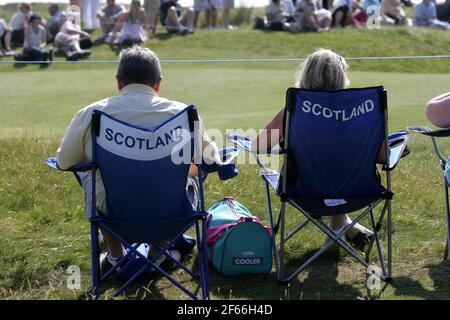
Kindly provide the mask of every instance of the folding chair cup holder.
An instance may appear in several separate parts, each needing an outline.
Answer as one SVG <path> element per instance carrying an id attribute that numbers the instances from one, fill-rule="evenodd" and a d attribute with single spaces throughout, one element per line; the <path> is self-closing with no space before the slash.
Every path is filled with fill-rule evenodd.
<path id="1" fill-rule="evenodd" d="M 335 91 L 319 91 L 291 88 L 287 90 L 283 133 L 284 141 L 281 149 L 264 151 L 264 153 L 280 154 L 284 160 L 280 173 L 263 166 L 260 159 L 260 153 L 251 151 L 251 141 L 248 137 L 237 135 L 229 135 L 228 139 L 238 147 L 253 154 L 257 158 L 265 188 L 268 213 L 271 227 L 278 236 L 273 236 L 273 244 L 277 276 L 279 283 L 286 283 L 295 277 L 326 251 L 333 242 L 338 245 L 365 267 L 369 267 L 368 260 L 372 246 L 376 245 L 383 280 L 388 281 L 392 278 L 392 210 L 391 171 L 395 169 L 401 158 L 410 152 L 407 148 L 408 132 L 403 131 L 388 135 L 387 94 L 383 87 L 358 88 Z M 291 273 L 286 274 L 285 253 L 286 242 L 292 238 L 310 223 L 314 225 L 331 240 L 327 243 Z M 365 217 L 369 217 L 372 230 L 374 234 L 365 259 L 345 240 L 341 238 L 346 232 Z M 337 235 L 322 221 L 321 217 L 360 211 L 359 215 Z M 299 211 L 306 220 L 286 233 L 286 209 L 288 205 Z M 376 172 L 376 159 L 381 148 L 386 160 L 382 168 L 385 172 L 386 180 L 384 186 Z M 387 262 L 386 264 L 379 234 L 383 220 L 387 220 Z M 271 189 L 282 202 L 277 218 L 272 211 Z M 375 220 L 374 209 L 383 204 L 378 220 Z"/>

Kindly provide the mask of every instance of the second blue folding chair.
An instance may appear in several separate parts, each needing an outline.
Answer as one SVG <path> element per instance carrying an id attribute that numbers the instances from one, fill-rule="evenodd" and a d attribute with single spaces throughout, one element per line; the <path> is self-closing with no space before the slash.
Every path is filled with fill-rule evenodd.
<path id="1" fill-rule="evenodd" d="M 292 88 L 287 91 L 284 121 L 284 141 L 282 149 L 267 152 L 282 154 L 283 162 L 281 173 L 265 168 L 259 160 L 262 178 L 265 184 L 268 212 L 271 225 L 275 233 L 279 233 L 278 240 L 274 237 L 274 250 L 278 280 L 283 283 L 288 282 L 304 270 L 335 242 L 365 267 L 369 267 L 368 259 L 359 254 L 346 240 L 344 236 L 355 224 L 368 216 L 373 234 L 370 248 L 375 244 L 377 248 L 382 279 L 389 280 L 392 276 L 392 200 L 394 195 L 391 189 L 391 172 L 405 153 L 408 137 L 407 132 L 401 132 L 388 136 L 387 94 L 383 87 L 372 87 L 360 89 L 347 89 L 333 92 L 307 90 Z M 327 236 L 330 240 L 291 272 L 286 272 L 286 243 L 311 223 Z M 323 221 L 322 217 L 351 213 L 360 213 L 338 235 Z M 286 209 L 288 205 L 299 211 L 305 218 L 302 223 L 287 231 L 288 219 Z M 383 220 L 387 220 L 387 263 L 385 259 L 379 234 Z M 237 145 L 246 150 L 250 150 L 250 140 L 246 137 L 229 135 L 229 139 Z M 386 179 L 383 185 L 376 169 L 376 160 L 382 154 L 386 160 L 382 168 L 385 172 Z M 271 188 L 275 191 L 281 202 L 278 217 L 272 212 Z M 378 220 L 375 219 L 374 209 L 382 204 Z M 257 159 L 261 156 L 256 154 Z"/>
<path id="2" fill-rule="evenodd" d="M 442 172 L 443 177 L 444 197 L 446 222 L 447 232 L 446 251 L 445 255 L 447 260 L 450 260 L 450 256 L 449 252 L 450 248 L 450 215 L 449 194 L 450 180 L 448 175 L 450 171 L 449 166 L 449 162 L 442 152 L 438 142 L 438 138 L 445 138 L 450 137 L 450 128 L 441 129 L 433 130 L 427 127 L 412 126 L 407 128 L 408 131 L 414 133 L 418 133 L 431 138 L 435 153 L 438 158 Z"/>

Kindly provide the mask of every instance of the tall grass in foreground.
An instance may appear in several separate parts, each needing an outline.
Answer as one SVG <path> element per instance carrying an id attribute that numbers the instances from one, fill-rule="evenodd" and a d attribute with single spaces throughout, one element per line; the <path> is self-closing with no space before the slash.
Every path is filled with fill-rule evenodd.
<path id="1" fill-rule="evenodd" d="M 56 151 L 58 141 L 23 137 L 0 139 L 0 297 L 17 299 L 34 298 L 87 298 L 85 293 L 90 284 L 90 265 L 88 224 L 84 217 L 81 191 L 71 174 L 50 170 L 41 161 Z M 283 299 L 367 298 L 371 297 L 392 298 L 450 298 L 449 264 L 442 261 L 445 245 L 445 233 L 441 184 L 436 166 L 427 141 L 414 137 L 411 142 L 413 154 L 404 160 L 394 175 L 394 282 L 383 292 L 368 292 L 365 288 L 365 271 L 342 252 L 331 251 L 287 287 L 277 285 L 274 274 L 266 275 L 223 278 L 211 269 L 212 298 Z M 254 166 L 239 166 L 240 174 L 236 179 L 221 182 L 215 177 L 208 178 L 206 189 L 208 205 L 226 195 L 231 195 L 246 205 L 255 214 L 267 222 L 263 193 L 263 186 Z M 145 287 L 136 286 L 126 292 L 126 297 L 156 299 L 164 298 L 175 299 L 184 297 L 165 280 L 154 279 L 141 282 Z M 287 252 L 287 257 L 293 261 L 306 256 L 323 243 L 324 238 L 312 228 L 308 228 L 305 235 L 293 240 Z M 79 265 L 82 271 L 82 290 L 72 291 L 66 288 L 66 268 L 71 265 Z M 300 215 L 291 209 L 288 213 L 291 227 L 300 221 Z M 190 287 L 195 288 L 196 284 L 183 275 L 182 280 Z M 195 264 L 195 258 L 191 257 L 188 264 Z M 119 284 L 112 282 L 111 286 L 116 289 Z M 180 275 L 181 271 L 175 271 L 174 275 Z"/>

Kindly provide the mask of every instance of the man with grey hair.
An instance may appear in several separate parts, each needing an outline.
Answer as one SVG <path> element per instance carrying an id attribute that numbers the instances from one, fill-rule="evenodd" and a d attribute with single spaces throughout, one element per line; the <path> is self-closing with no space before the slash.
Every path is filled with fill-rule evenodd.
<path id="1" fill-rule="evenodd" d="M 120 120 L 142 128 L 154 128 L 175 115 L 185 109 L 188 105 L 159 97 L 162 75 L 161 67 L 158 58 L 150 49 L 134 46 L 120 51 L 119 62 L 116 78 L 119 95 L 100 100 L 80 110 L 73 118 L 62 140 L 57 153 L 57 164 L 60 169 L 65 170 L 77 164 L 88 162 L 92 161 L 91 138 L 90 131 L 92 110 L 100 110 Z M 102 254 L 100 263 L 103 272 L 115 264 L 125 253 L 122 244 L 106 232 L 101 230 L 109 252 Z M 208 161 L 220 164 L 221 160 L 215 144 L 211 141 L 200 123 L 200 130 L 203 141 L 203 149 L 208 151 L 208 155 L 204 154 Z M 197 198 L 196 192 L 198 181 L 196 167 L 192 164 L 187 179 L 187 192 L 192 204 L 196 206 Z M 101 213 L 108 215 L 105 201 L 105 189 L 99 173 L 96 182 L 96 206 Z M 91 194 L 91 175 L 88 173 L 81 176 L 81 180 L 85 195 L 85 213 L 90 216 Z M 180 258 L 180 253 L 174 250 L 168 252 L 176 259 Z M 150 248 L 149 256 L 156 255 L 157 251 Z M 157 263 L 161 264 L 166 258 L 163 254 Z M 158 245 L 166 244 L 163 238 Z"/>

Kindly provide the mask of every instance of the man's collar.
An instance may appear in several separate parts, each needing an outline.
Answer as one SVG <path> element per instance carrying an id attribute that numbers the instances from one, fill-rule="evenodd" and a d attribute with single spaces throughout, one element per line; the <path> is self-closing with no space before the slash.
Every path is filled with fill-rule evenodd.
<path id="1" fill-rule="evenodd" d="M 130 84 L 126 86 L 121 89 L 120 94 L 124 95 L 132 93 L 142 93 L 154 96 L 157 96 L 157 94 L 155 90 L 151 87 L 147 85 L 139 84 Z"/>

